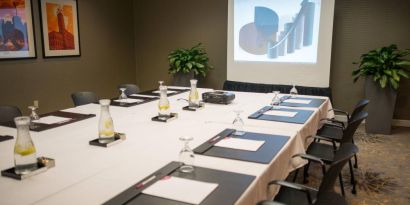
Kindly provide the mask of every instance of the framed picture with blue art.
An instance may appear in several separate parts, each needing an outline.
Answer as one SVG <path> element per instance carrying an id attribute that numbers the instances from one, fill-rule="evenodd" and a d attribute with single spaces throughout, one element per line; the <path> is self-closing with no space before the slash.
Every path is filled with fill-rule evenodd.
<path id="1" fill-rule="evenodd" d="M 58 57 L 63 57 L 80 56 L 80 46 L 78 9 L 77 0 L 39 0 L 40 13 L 41 19 L 43 50 L 43 55 L 45 58 Z"/>
<path id="2" fill-rule="evenodd" d="M 32 0 L 0 0 L 0 60 L 12 60 L 19 59 L 36 58 L 35 38 L 34 33 L 32 10 Z"/>

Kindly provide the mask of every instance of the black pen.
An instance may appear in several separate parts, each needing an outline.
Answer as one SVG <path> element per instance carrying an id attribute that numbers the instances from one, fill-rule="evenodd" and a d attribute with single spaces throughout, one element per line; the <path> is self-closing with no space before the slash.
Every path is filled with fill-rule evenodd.
<path id="1" fill-rule="evenodd" d="M 138 184 L 137 184 L 136 188 L 139 189 L 143 187 L 148 183 L 156 178 L 156 176 L 154 175 L 149 178 Z"/>

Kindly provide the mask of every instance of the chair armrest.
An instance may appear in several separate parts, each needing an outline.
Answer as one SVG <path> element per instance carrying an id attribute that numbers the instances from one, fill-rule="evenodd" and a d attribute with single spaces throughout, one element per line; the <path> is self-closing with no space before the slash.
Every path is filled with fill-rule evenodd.
<path id="1" fill-rule="evenodd" d="M 342 125 L 330 122 L 327 122 L 326 125 L 335 127 L 339 128 L 343 130 L 344 129 L 344 125 L 343 127 Z"/>
<path id="2" fill-rule="evenodd" d="M 317 135 L 312 137 L 315 139 L 322 140 L 330 142 L 334 142 L 335 140 L 336 139 L 332 139 L 330 138 Z"/>
<path id="3" fill-rule="evenodd" d="M 303 159 L 309 160 L 310 161 L 314 161 L 319 163 L 323 166 L 326 164 L 319 158 L 312 155 L 300 153 L 298 154 L 296 154 L 292 156 L 292 158 L 299 157 Z"/>
<path id="4" fill-rule="evenodd" d="M 333 109 L 328 110 L 328 112 L 333 111 L 333 112 L 343 114 L 347 117 L 347 118 L 349 122 L 350 114 L 348 112 L 341 110 L 333 108 Z"/>
<path id="5" fill-rule="evenodd" d="M 345 127 L 345 123 L 341 121 L 329 118 L 324 118 L 320 120 L 320 122 L 327 121 L 324 123 L 329 124 L 337 124 L 341 126 Z"/>
<path id="6" fill-rule="evenodd" d="M 279 202 L 268 200 L 265 200 L 258 202 L 257 205 L 287 205 Z"/>
<path id="7" fill-rule="evenodd" d="M 299 184 L 294 183 L 281 180 L 275 180 L 268 183 L 268 186 L 273 185 L 278 185 L 282 186 L 296 190 L 304 192 L 307 196 L 310 205 L 311 204 L 313 203 L 312 197 L 310 194 L 311 191 L 315 192 L 319 191 L 315 189 L 310 187 Z"/>

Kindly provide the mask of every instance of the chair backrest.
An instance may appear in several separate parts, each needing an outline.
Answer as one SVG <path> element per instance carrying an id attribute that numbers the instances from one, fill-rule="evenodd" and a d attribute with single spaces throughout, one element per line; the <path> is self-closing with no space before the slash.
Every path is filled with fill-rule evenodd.
<path id="1" fill-rule="evenodd" d="M 93 103 L 97 103 L 98 102 L 98 98 L 96 94 L 95 93 L 86 91 L 87 92 L 76 92 L 72 94 L 71 93 L 71 97 L 75 106 L 79 106 L 81 105 Z"/>
<path id="2" fill-rule="evenodd" d="M 325 174 L 323 178 L 319 188 L 318 197 L 320 197 L 320 193 L 322 192 L 326 192 L 333 191 L 335 184 L 337 178 L 342 169 L 348 161 L 349 160 L 358 152 L 358 150 L 357 146 L 351 143 L 345 143 L 340 146 L 340 147 L 335 153 L 334 160 L 327 172 Z"/>
<path id="3" fill-rule="evenodd" d="M 140 92 L 140 88 L 137 85 L 133 84 L 122 84 L 117 87 L 119 88 L 126 88 L 125 93 L 127 96 L 138 93 Z"/>
<path id="4" fill-rule="evenodd" d="M 15 117 L 23 116 L 19 108 L 15 106 L 2 105 L 4 106 L 0 106 L 0 123 L 11 121 L 13 121 Z"/>
<path id="5" fill-rule="evenodd" d="M 369 104 L 369 100 L 367 99 L 361 99 L 356 105 L 350 117 L 350 120 L 349 121 L 362 111 L 363 111 L 364 108 Z"/>
<path id="6" fill-rule="evenodd" d="M 353 137 L 357 129 L 363 121 L 364 120 L 368 117 L 368 113 L 365 111 L 361 111 L 361 112 L 352 117 L 346 128 L 344 129 L 343 134 L 343 138 L 341 139 L 341 143 L 345 143 L 352 142 Z"/>

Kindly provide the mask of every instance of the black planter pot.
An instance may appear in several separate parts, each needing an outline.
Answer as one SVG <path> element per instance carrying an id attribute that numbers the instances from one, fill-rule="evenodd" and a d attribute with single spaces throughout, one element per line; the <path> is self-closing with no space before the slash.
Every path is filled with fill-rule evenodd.
<path id="1" fill-rule="evenodd" d="M 173 77 L 173 85 L 177 86 L 190 87 L 190 80 L 195 78 L 193 77 L 195 77 L 193 72 L 189 72 L 191 73 L 182 74 L 184 73 L 176 73 Z"/>
<path id="2" fill-rule="evenodd" d="M 367 108 L 369 115 L 366 121 L 366 133 L 385 134 L 391 134 L 391 128 L 393 115 L 396 102 L 397 93 L 394 89 L 389 86 L 385 88 L 381 88 L 380 85 L 375 82 L 370 78 L 366 78 L 365 87 L 365 94 L 366 98 L 370 100 L 370 102 Z"/>

